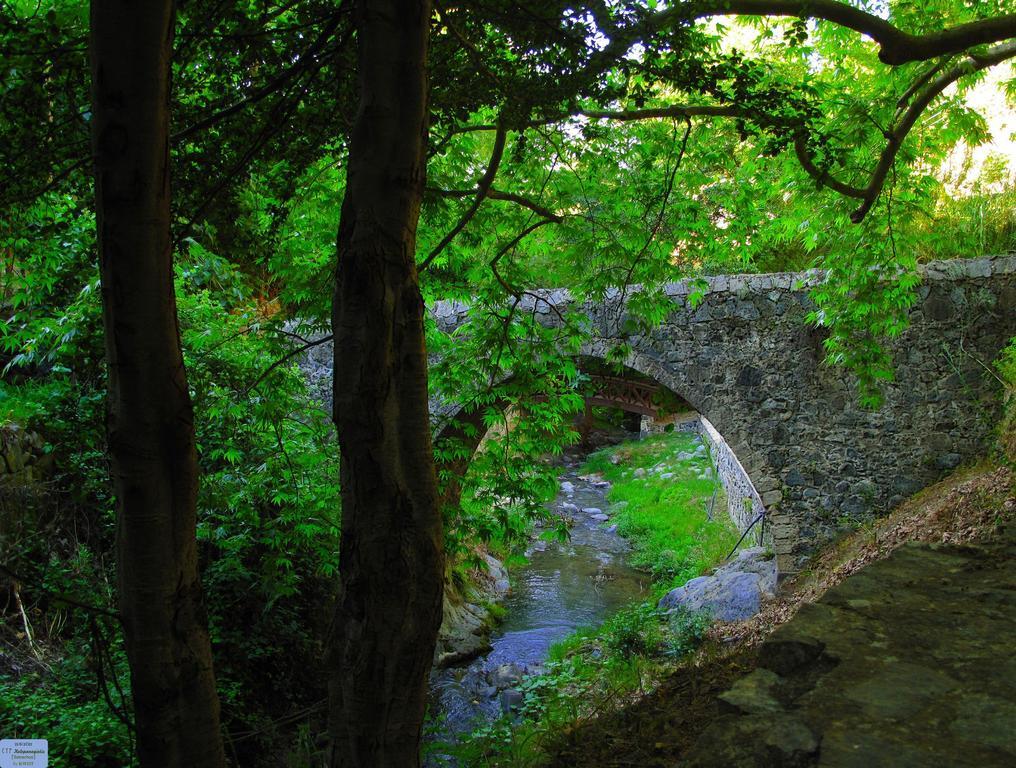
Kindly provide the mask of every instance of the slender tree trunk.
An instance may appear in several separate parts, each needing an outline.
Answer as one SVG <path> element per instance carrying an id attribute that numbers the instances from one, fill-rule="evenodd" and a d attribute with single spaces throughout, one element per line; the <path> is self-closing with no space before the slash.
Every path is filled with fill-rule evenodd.
<path id="1" fill-rule="evenodd" d="M 425 69 L 430 10 L 430 0 L 361 0 L 357 9 L 360 103 L 351 139 L 346 190 L 338 236 L 338 258 L 333 313 L 335 341 L 334 414 L 341 454 L 342 524 L 340 560 L 341 587 L 329 645 L 329 700 L 333 766 L 407 768 L 419 765 L 419 748 L 428 676 L 441 617 L 443 585 L 442 528 L 430 434 L 422 303 L 415 264 L 416 229 L 425 177 L 427 122 Z"/>
<path id="2" fill-rule="evenodd" d="M 97 226 L 109 378 L 107 430 L 118 509 L 119 593 L 132 683 L 139 759 L 143 768 L 220 768 L 225 764 L 210 646 L 197 563 L 195 528 L 197 469 L 192 412 L 180 346 L 172 274 L 168 135 L 170 63 L 174 12 L 172 0 L 93 0 L 91 6 L 93 109 Z"/>

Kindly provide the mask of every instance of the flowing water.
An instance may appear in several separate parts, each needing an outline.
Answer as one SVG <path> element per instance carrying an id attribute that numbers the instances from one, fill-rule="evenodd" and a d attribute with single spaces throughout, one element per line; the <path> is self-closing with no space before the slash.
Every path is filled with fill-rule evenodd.
<path id="1" fill-rule="evenodd" d="M 570 539 L 564 542 L 536 540 L 530 545 L 528 564 L 512 570 L 512 589 L 504 604 L 507 616 L 491 637 L 492 651 L 467 665 L 434 672 L 431 682 L 431 712 L 443 721 L 440 728 L 444 737 L 469 730 L 480 720 L 493 718 L 506 708 L 516 694 L 513 688 L 521 675 L 539 671 L 552 645 L 580 627 L 597 626 L 618 610 L 642 597 L 650 579 L 625 563 L 626 542 L 617 535 L 611 521 L 602 517 L 610 512 L 605 497 L 607 484 L 578 478 L 574 467 L 561 474 L 562 489 L 550 507 L 574 519 Z"/>

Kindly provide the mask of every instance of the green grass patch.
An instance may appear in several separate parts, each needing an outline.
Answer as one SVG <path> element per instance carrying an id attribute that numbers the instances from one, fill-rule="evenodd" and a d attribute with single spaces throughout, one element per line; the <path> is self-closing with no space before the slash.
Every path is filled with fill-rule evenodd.
<path id="1" fill-rule="evenodd" d="M 616 511 L 614 517 L 620 532 L 634 547 L 629 561 L 635 566 L 651 571 L 655 580 L 665 587 L 686 581 L 720 562 L 737 543 L 737 531 L 727 516 L 721 486 L 712 469 L 710 459 L 700 437 L 691 433 L 669 433 L 608 448 L 592 454 L 583 469 L 585 473 L 600 473 L 613 484 L 607 497 Z"/>

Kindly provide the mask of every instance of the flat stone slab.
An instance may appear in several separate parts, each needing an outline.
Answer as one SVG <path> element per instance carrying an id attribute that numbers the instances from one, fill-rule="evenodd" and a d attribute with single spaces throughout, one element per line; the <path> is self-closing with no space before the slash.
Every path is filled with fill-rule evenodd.
<path id="1" fill-rule="evenodd" d="M 1016 532 L 1009 532 L 999 541 L 969 546 L 907 544 L 885 560 L 872 564 L 828 592 L 816 603 L 803 606 L 795 618 L 775 632 L 760 648 L 760 669 L 739 681 L 720 699 L 727 713 L 706 729 L 686 756 L 683 766 L 815 766 L 847 768 L 889 765 L 901 768 L 939 766 L 978 768 L 1016 766 Z"/>

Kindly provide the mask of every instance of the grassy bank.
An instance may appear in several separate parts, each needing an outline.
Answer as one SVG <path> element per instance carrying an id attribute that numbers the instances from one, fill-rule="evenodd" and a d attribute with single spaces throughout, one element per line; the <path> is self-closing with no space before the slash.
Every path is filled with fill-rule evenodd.
<path id="1" fill-rule="evenodd" d="M 586 723 L 649 693 L 678 663 L 699 646 L 709 626 L 708 616 L 684 614 L 661 616 L 654 608 L 659 597 L 668 589 L 719 563 L 738 540 L 734 528 L 726 517 L 726 504 L 706 451 L 697 434 L 671 433 L 606 448 L 591 455 L 581 473 L 600 476 L 612 483 L 607 495 L 613 522 L 633 546 L 629 562 L 653 574 L 653 587 L 650 599 L 619 612 L 600 627 L 580 630 L 553 647 L 544 674 L 527 678 L 518 686 L 524 701 L 513 717 L 505 716 L 479 728 L 457 746 L 440 745 L 436 751 L 454 755 L 462 766 L 530 766 L 546 759 L 546 746 L 581 730 Z"/>
<path id="2" fill-rule="evenodd" d="M 582 472 L 599 474 L 612 483 L 607 497 L 616 511 L 614 519 L 621 533 L 632 545 L 631 564 L 650 571 L 659 585 L 669 587 L 699 575 L 725 557 L 737 541 L 737 535 L 726 514 L 726 502 L 722 487 L 715 475 L 704 442 L 694 433 L 671 433 L 654 436 L 598 451 L 589 457 Z"/>

